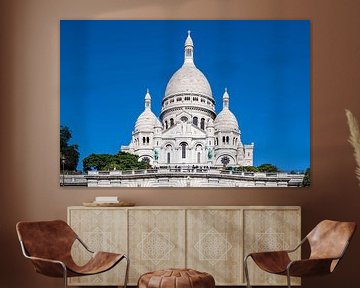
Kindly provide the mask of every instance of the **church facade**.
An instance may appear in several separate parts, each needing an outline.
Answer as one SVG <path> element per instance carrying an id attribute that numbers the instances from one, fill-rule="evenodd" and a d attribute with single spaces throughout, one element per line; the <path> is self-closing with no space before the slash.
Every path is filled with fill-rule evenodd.
<path id="1" fill-rule="evenodd" d="M 188 30 L 188 35 L 185 42 L 184 51 L 184 64 L 172 76 L 167 85 L 162 101 L 161 111 L 159 118 L 151 111 L 151 96 L 148 90 L 145 96 L 145 109 L 138 117 L 133 130 L 130 145 L 121 147 L 121 151 L 131 153 L 139 156 L 139 161 L 146 161 L 154 167 L 187 167 L 191 166 L 213 168 L 218 168 L 228 166 L 253 166 L 254 143 L 248 144 L 242 144 L 241 133 L 236 116 L 230 111 L 230 97 L 226 87 L 223 96 L 222 110 L 216 115 L 215 108 L 215 102 L 209 82 L 203 73 L 194 64 L 194 48 L 193 41 Z"/>

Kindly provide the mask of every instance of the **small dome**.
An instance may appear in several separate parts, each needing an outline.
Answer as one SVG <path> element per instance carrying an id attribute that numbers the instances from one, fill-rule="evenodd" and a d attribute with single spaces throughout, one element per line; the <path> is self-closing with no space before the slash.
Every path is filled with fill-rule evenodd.
<path id="1" fill-rule="evenodd" d="M 230 98 L 226 88 L 225 87 L 225 91 L 223 95 L 223 107 L 222 111 L 218 114 L 214 121 L 214 124 L 215 130 L 220 131 L 229 131 L 234 130 L 239 131 L 239 128 L 237 120 L 235 116 L 229 109 L 229 98 Z"/>
<path id="2" fill-rule="evenodd" d="M 225 108 L 216 116 L 214 123 L 215 130 L 220 131 L 227 131 L 234 130 L 239 131 L 239 128 L 237 120 L 235 116 L 229 109 Z"/>
<path id="3" fill-rule="evenodd" d="M 135 131 L 153 132 L 151 131 L 153 131 L 155 127 L 162 127 L 161 123 L 154 113 L 151 110 L 151 97 L 150 95 L 149 90 L 148 88 L 145 97 L 145 110 L 141 113 L 136 122 L 135 127 Z"/>
<path id="4" fill-rule="evenodd" d="M 165 93 L 165 97 L 176 94 L 185 93 L 194 93 L 208 96 L 212 98 L 212 93 L 210 85 L 204 74 L 198 69 L 193 65 L 183 65 L 180 69 L 175 72 L 169 81 L 166 88 Z"/>
<path id="5" fill-rule="evenodd" d="M 135 125 L 135 131 L 153 132 L 151 131 L 153 131 L 155 127 L 162 127 L 161 123 L 154 113 L 149 109 L 144 109 L 146 110 L 142 112 L 138 118 Z"/>

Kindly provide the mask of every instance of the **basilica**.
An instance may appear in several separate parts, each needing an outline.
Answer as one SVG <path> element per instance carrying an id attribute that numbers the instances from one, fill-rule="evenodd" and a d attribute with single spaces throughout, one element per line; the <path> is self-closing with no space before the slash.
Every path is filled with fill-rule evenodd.
<path id="1" fill-rule="evenodd" d="M 194 45 L 189 31 L 185 42 L 184 51 L 184 64 L 172 76 L 167 85 L 162 101 L 161 113 L 158 118 L 151 110 L 151 96 L 149 90 L 145 94 L 145 109 L 137 119 L 129 146 L 121 146 L 121 151 L 131 153 L 139 156 L 139 161 L 146 161 L 154 167 L 201 167 L 214 168 L 240 166 L 253 166 L 253 158 L 254 144 L 243 144 L 237 119 L 230 109 L 230 97 L 226 87 L 222 99 L 222 111 L 216 115 L 215 108 L 215 102 L 209 82 L 203 73 L 194 64 Z"/>

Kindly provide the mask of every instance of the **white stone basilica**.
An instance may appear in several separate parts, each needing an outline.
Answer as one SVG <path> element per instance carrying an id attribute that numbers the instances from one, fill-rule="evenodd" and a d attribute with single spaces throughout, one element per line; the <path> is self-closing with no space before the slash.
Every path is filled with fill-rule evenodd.
<path id="1" fill-rule="evenodd" d="M 167 85 L 163 99 L 160 120 L 156 116 L 151 110 L 151 97 L 148 90 L 145 96 L 145 108 L 136 121 L 135 128 L 132 134 L 132 139 L 130 145 L 121 147 L 122 151 L 131 153 L 139 156 L 139 161 L 147 161 L 154 167 L 168 166 L 172 167 L 205 166 L 209 168 L 229 166 L 253 166 L 253 156 L 254 144 L 244 145 L 241 140 L 241 132 L 236 118 L 229 108 L 229 95 L 226 88 L 223 97 L 223 109 L 217 116 L 215 110 L 215 102 L 210 85 L 204 74 L 194 65 L 194 45 L 189 31 L 185 43 L 184 62 L 181 68 L 174 73 Z"/>

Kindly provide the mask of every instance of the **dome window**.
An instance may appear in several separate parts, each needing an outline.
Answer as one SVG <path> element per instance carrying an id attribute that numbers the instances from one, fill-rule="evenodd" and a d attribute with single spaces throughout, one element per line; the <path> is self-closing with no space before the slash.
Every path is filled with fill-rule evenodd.
<path id="1" fill-rule="evenodd" d="M 143 138 L 143 144 L 147 143 L 146 142 L 146 140 L 144 136 Z"/>
<path id="2" fill-rule="evenodd" d="M 172 117 L 170 120 L 170 126 L 171 128 L 174 124 L 174 119 Z"/>
<path id="3" fill-rule="evenodd" d="M 169 151 L 167 154 L 167 164 L 170 164 L 171 160 L 171 155 Z"/>
<path id="4" fill-rule="evenodd" d="M 165 120 L 165 129 L 168 129 L 168 122 L 169 121 Z"/>
<path id="5" fill-rule="evenodd" d="M 222 141 L 224 145 L 225 143 L 225 136 L 223 136 L 223 141 Z"/>
<path id="6" fill-rule="evenodd" d="M 197 154 L 197 163 L 202 163 L 200 162 L 201 158 L 201 154 L 199 151 Z"/>
<path id="7" fill-rule="evenodd" d="M 203 131 L 205 128 L 205 119 L 203 118 L 201 118 L 200 127 Z"/>
<path id="8" fill-rule="evenodd" d="M 197 117 L 193 117 L 193 124 L 196 126 L 198 126 L 198 118 Z"/>
<path id="9" fill-rule="evenodd" d="M 229 136 L 226 136 L 226 143 L 229 144 Z"/>
<path id="10" fill-rule="evenodd" d="M 187 122 L 188 120 L 188 118 L 184 116 L 182 116 L 181 119 L 182 122 Z"/>

